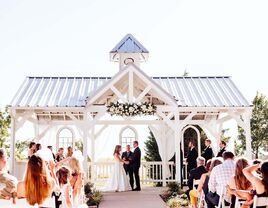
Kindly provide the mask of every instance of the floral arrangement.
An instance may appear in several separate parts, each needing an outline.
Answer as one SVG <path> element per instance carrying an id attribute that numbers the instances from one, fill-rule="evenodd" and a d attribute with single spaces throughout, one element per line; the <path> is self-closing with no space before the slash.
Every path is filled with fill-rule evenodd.
<path id="1" fill-rule="evenodd" d="M 113 115 L 120 116 L 129 116 L 134 117 L 132 116 L 150 115 L 154 115 L 156 112 L 156 107 L 154 104 L 147 102 L 143 102 L 138 104 L 136 103 L 129 103 L 111 102 L 111 103 L 107 105 L 107 112 L 113 116 Z"/>
<path id="2" fill-rule="evenodd" d="M 161 194 L 160 195 L 160 196 L 163 200 L 167 204 L 168 208 L 175 208 L 188 207 L 189 205 L 189 201 L 187 196 L 180 187 L 180 184 L 178 183 L 168 183 L 167 186 L 168 189 Z"/>
<path id="3" fill-rule="evenodd" d="M 170 198 L 167 202 L 167 204 L 169 208 L 173 208 L 188 207 L 189 205 L 189 201 L 186 194 L 180 194 L 182 195 L 177 195 Z"/>

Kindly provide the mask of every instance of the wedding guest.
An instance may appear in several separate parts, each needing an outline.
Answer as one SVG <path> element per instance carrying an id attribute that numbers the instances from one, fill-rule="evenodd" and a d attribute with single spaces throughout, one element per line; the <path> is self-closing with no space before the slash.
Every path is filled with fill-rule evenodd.
<path id="1" fill-rule="evenodd" d="M 220 158 L 214 158 L 208 161 L 207 160 L 206 168 L 208 172 L 203 174 L 202 175 L 200 179 L 199 185 L 198 185 L 197 189 L 191 190 L 189 194 L 190 196 L 190 201 L 193 208 L 195 208 L 197 207 L 198 195 L 200 192 L 201 194 L 202 190 L 205 196 L 208 192 L 208 183 L 210 174 L 214 167 L 215 167 L 220 164 L 222 164 L 222 159 Z"/>
<path id="2" fill-rule="evenodd" d="M 223 158 L 224 160 L 223 164 L 219 165 L 212 170 L 209 181 L 208 185 L 209 189 L 209 193 L 206 196 L 207 208 L 212 208 L 218 205 L 219 199 L 219 195 L 221 194 L 223 186 L 224 187 L 226 187 L 230 179 L 235 173 L 235 168 L 234 157 L 235 157 L 233 153 L 229 151 L 225 151 L 223 154 Z"/>
<path id="3" fill-rule="evenodd" d="M 74 157 L 71 157 L 69 160 L 69 168 L 70 168 L 72 173 L 71 174 L 72 176 L 70 180 L 70 183 L 72 187 L 73 191 L 73 195 L 74 207 L 79 205 L 83 199 L 83 195 L 84 177 L 84 173 L 83 171 L 80 163 L 79 160 Z"/>
<path id="4" fill-rule="evenodd" d="M 67 149 L 67 153 L 66 157 L 72 157 L 73 153 L 73 149 L 70 145 Z"/>
<path id="5" fill-rule="evenodd" d="M 190 170 L 191 170 L 195 168 L 196 168 L 197 164 L 196 165 L 196 160 L 198 156 L 198 153 L 195 147 L 195 143 L 192 141 L 190 141 L 188 145 L 189 149 L 189 152 L 186 160 L 187 164 L 187 171 L 189 174 Z"/>
<path id="6" fill-rule="evenodd" d="M 213 158 L 211 157 L 214 157 L 213 151 L 210 145 L 211 145 L 211 141 L 210 139 L 206 139 L 205 141 L 205 145 L 206 147 L 203 152 L 201 156 L 205 158 L 206 162 L 207 161 L 211 159 Z"/>
<path id="7" fill-rule="evenodd" d="M 264 161 L 261 165 L 259 164 L 252 165 L 247 167 L 243 169 L 243 172 L 246 178 L 253 184 L 256 190 L 256 193 L 258 197 L 268 197 L 268 161 Z M 261 176 L 261 178 L 254 173 L 260 168 Z M 265 208 L 265 206 L 263 207 L 257 207 L 260 208 Z"/>
<path id="8" fill-rule="evenodd" d="M 60 147 L 62 148 L 59 148 L 56 156 L 56 161 L 59 162 L 64 159 L 64 148 Z"/>
<path id="9" fill-rule="evenodd" d="M 1 186 L 0 193 L 0 199 L 7 199 L 12 198 L 15 194 L 17 186 L 17 179 L 9 174 L 8 173 L 6 169 L 7 161 L 7 154 L 5 150 L 6 149 L 0 148 L 0 184 L 2 184 L 4 185 L 3 189 Z"/>
<path id="10" fill-rule="evenodd" d="M 34 151 L 38 152 L 37 151 L 42 149 L 42 147 L 40 143 L 37 143 L 36 146 L 36 150 Z"/>
<path id="11" fill-rule="evenodd" d="M 222 157 L 223 154 L 226 150 L 226 142 L 222 140 L 221 140 L 219 144 L 220 150 L 217 155 L 216 157 Z"/>
<path id="12" fill-rule="evenodd" d="M 18 185 L 17 190 L 18 198 L 26 198 L 27 202 L 31 205 L 33 205 L 38 204 L 40 208 L 41 207 L 47 207 L 47 202 L 51 197 L 52 192 L 55 187 L 55 181 L 50 175 L 46 166 L 45 162 L 41 157 L 34 155 L 32 155 L 29 160 L 27 166 L 26 173 L 24 181 L 19 182 Z"/>
<path id="13" fill-rule="evenodd" d="M 49 149 L 50 149 L 53 157 L 54 161 L 56 161 L 56 157 L 54 153 L 53 152 L 53 147 L 50 145 L 46 147 Z"/>
<path id="14" fill-rule="evenodd" d="M 69 169 L 65 167 L 61 167 L 57 172 L 56 174 L 57 176 L 60 188 L 61 196 L 61 207 L 66 208 L 70 208 L 74 207 L 72 205 L 73 201 L 72 196 L 72 187 L 70 183 L 70 181 L 71 173 Z"/>
<path id="15" fill-rule="evenodd" d="M 247 201 L 251 201 L 252 200 L 252 196 L 250 193 L 250 192 L 253 188 L 252 184 L 251 183 L 245 176 L 243 173 L 243 169 L 249 166 L 249 161 L 245 158 L 240 158 L 236 160 L 235 167 L 235 175 L 232 176 L 230 180 L 227 188 L 229 196 L 230 195 L 236 196 L 234 197 L 233 196 L 232 205 L 234 205 L 235 204 L 235 197 L 239 197 L 237 198 L 245 200 Z M 237 191 L 239 190 L 243 190 L 243 192 L 241 191 Z"/>
<path id="16" fill-rule="evenodd" d="M 199 180 L 201 178 L 202 174 L 207 173 L 207 168 L 206 170 L 205 163 L 206 161 L 204 157 L 200 156 L 196 159 L 197 165 L 198 166 L 190 171 L 190 175 L 188 181 L 188 185 L 190 191 L 191 189 L 192 191 L 193 187 L 194 180 Z"/>
<path id="17" fill-rule="evenodd" d="M 28 160 L 36 151 L 36 143 L 34 142 L 30 142 L 28 150 Z"/>

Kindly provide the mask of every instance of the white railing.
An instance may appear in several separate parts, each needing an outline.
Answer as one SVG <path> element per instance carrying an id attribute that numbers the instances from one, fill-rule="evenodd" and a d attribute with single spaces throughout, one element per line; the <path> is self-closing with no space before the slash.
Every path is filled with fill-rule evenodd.
<path id="1" fill-rule="evenodd" d="M 143 161 L 141 164 L 140 173 L 140 179 L 142 184 L 161 183 L 171 182 L 175 182 L 175 167 L 174 162 L 168 162 L 167 165 L 167 173 L 166 177 L 163 177 L 163 174 L 162 161 L 148 162 Z M 94 169 L 95 171 L 93 179 L 94 183 L 98 183 L 103 184 L 111 174 L 113 170 L 114 164 L 114 162 L 110 161 L 112 162 L 98 162 L 94 163 Z M 89 169 L 91 169 L 91 163 L 89 163 Z"/>

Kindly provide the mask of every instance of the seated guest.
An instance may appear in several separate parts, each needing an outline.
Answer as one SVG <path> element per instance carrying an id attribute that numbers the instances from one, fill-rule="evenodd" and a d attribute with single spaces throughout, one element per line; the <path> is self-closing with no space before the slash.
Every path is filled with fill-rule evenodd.
<path id="1" fill-rule="evenodd" d="M 82 203 L 83 199 L 83 193 L 84 177 L 84 173 L 83 171 L 80 163 L 79 160 L 74 157 L 70 157 L 72 158 L 69 158 L 69 168 L 70 168 L 72 173 L 71 174 L 72 176 L 70 180 L 70 183 L 72 187 L 73 191 L 73 206 L 75 207 Z"/>
<path id="2" fill-rule="evenodd" d="M 226 151 L 226 142 L 222 140 L 221 140 L 219 144 L 220 150 L 217 155 L 216 157 L 222 157 L 224 152 Z"/>
<path id="3" fill-rule="evenodd" d="M 256 193 L 258 197 L 268 197 L 268 161 L 266 161 L 261 164 L 262 165 L 258 164 L 252 165 L 247 167 L 243 169 L 243 172 L 245 176 L 254 186 L 256 190 Z M 261 178 L 254 173 L 260 168 L 261 176 Z M 265 206 L 263 207 L 257 207 L 260 208 L 265 208 Z"/>
<path id="4" fill-rule="evenodd" d="M 199 192 L 200 194 L 203 190 L 203 193 L 206 195 L 208 192 L 208 183 L 210 174 L 213 168 L 220 164 L 222 164 L 222 159 L 220 158 L 213 158 L 213 159 L 208 161 L 206 167 L 206 168 L 208 172 L 201 175 L 200 182 L 196 190 L 194 189 L 190 191 L 189 196 L 190 194 L 190 199 L 192 207 L 195 208 L 197 207 L 198 195 Z"/>
<path id="5" fill-rule="evenodd" d="M 213 169 L 210 175 L 209 183 L 208 185 L 209 189 L 209 193 L 207 194 L 205 198 L 207 203 L 207 208 L 213 208 L 218 205 L 219 201 L 219 196 L 221 193 L 224 187 L 226 187 L 231 177 L 235 174 L 235 170 L 234 155 L 233 153 L 229 151 L 224 151 L 223 156 L 224 162 Z"/>
<path id="6" fill-rule="evenodd" d="M 235 175 L 232 176 L 230 181 L 229 182 L 227 190 L 229 195 L 232 195 L 244 200 L 249 201 L 253 200 L 252 199 L 252 195 L 250 193 L 250 192 L 252 189 L 253 188 L 251 182 L 247 179 L 243 173 L 243 169 L 249 166 L 249 163 L 247 159 L 245 158 L 238 158 L 240 159 L 236 160 L 235 167 Z M 232 198 L 234 198 L 232 201 L 232 205 L 234 205 L 235 201 L 235 197 Z M 244 191 L 239 191 L 239 190 L 243 190 Z"/>
<path id="7" fill-rule="evenodd" d="M 58 152 L 56 156 L 56 161 L 59 162 L 64 159 L 64 148 L 59 148 Z"/>
<path id="8" fill-rule="evenodd" d="M 200 156 L 196 159 L 197 167 L 195 168 L 190 171 L 190 175 L 188 180 L 188 184 L 189 190 L 192 190 L 193 188 L 193 184 L 194 180 L 199 180 L 201 178 L 202 174 L 207 173 L 207 171 L 205 165 L 205 158 L 204 158 L 201 156 Z"/>
<path id="9" fill-rule="evenodd" d="M 31 205 L 39 204 L 39 207 L 47 207 L 46 202 L 47 200 L 51 198 L 52 192 L 55 186 L 55 182 L 54 180 L 50 175 L 46 166 L 45 162 L 41 157 L 34 155 L 32 155 L 29 160 L 27 166 L 26 173 L 24 181 L 19 182 L 18 185 L 17 190 L 18 198 L 26 198 L 27 202 Z"/>
<path id="10" fill-rule="evenodd" d="M 17 179 L 9 174 L 8 173 L 6 169 L 7 159 L 7 155 L 5 149 L 1 148 L 0 149 L 0 184 L 4 186 L 0 188 L 0 199 L 9 199 L 13 197 L 14 197 L 16 191 L 17 185 Z"/>
<path id="11" fill-rule="evenodd" d="M 71 176 L 71 173 L 69 169 L 65 167 L 63 167 L 58 170 L 56 175 L 57 175 L 60 188 L 61 194 L 61 203 L 63 208 L 72 208 L 72 201 L 73 203 L 72 196 L 72 188 L 69 181 Z"/>
<path id="12" fill-rule="evenodd" d="M 36 151 L 36 143 L 34 142 L 30 142 L 28 150 L 28 160 Z"/>
<path id="13" fill-rule="evenodd" d="M 206 139 L 205 141 L 205 145 L 206 147 L 203 152 L 201 156 L 205 158 L 206 162 L 207 161 L 211 159 L 213 158 L 211 157 L 214 157 L 213 151 L 210 145 L 211 145 L 211 141 L 210 139 Z"/>
<path id="14" fill-rule="evenodd" d="M 197 164 L 196 165 L 196 160 L 198 156 L 198 153 L 195 147 L 195 143 L 192 141 L 190 141 L 188 145 L 189 149 L 189 150 L 186 161 L 187 163 L 187 173 L 191 172 L 189 171 L 191 170 L 195 168 L 196 168 Z"/>

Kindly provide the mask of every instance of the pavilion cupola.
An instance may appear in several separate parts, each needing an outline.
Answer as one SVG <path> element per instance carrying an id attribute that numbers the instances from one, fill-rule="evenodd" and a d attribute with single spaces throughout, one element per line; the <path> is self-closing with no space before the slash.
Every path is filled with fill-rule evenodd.
<path id="1" fill-rule="evenodd" d="M 147 61 L 149 53 L 147 49 L 133 36 L 131 34 L 127 34 L 110 52 L 110 57 L 111 61 L 120 63 L 119 64 L 119 69 L 121 70 L 128 64 L 132 63 L 139 67 L 140 63 L 143 62 Z"/>

